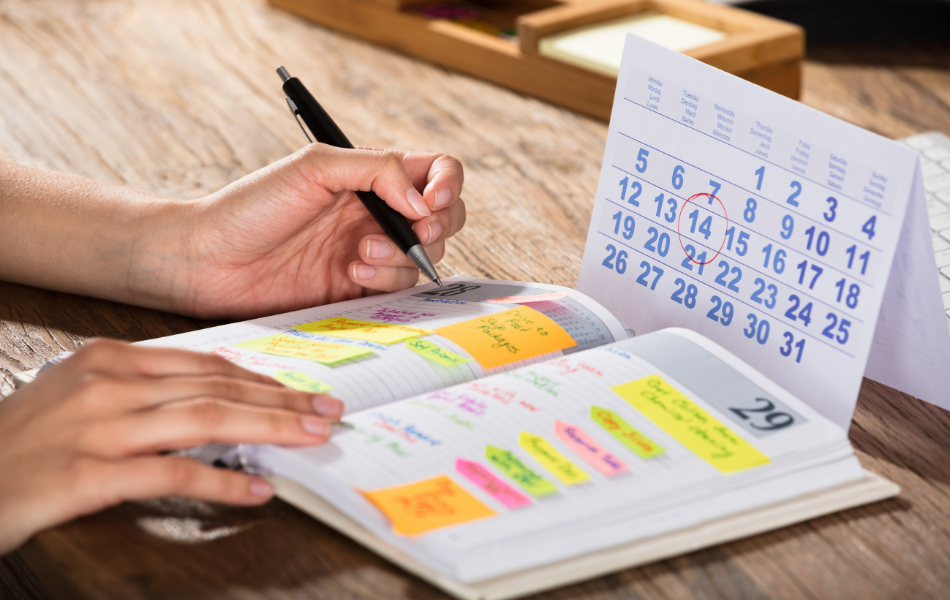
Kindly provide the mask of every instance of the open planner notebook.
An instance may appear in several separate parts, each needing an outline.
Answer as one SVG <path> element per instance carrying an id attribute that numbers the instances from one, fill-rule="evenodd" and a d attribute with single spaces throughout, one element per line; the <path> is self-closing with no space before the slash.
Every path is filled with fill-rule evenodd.
<path id="1" fill-rule="evenodd" d="M 897 494 L 896 486 L 862 470 L 843 430 L 798 399 L 710 340 L 685 329 L 669 329 L 637 337 L 601 306 L 583 294 L 558 286 L 454 277 L 442 289 L 429 284 L 403 291 L 147 341 L 141 344 L 211 352 L 298 389 L 330 393 L 345 402 L 347 412 L 328 444 L 317 447 L 238 446 L 227 454 L 247 468 L 273 476 L 279 496 L 409 570 L 461 598 L 510 598 L 744 536 Z"/>

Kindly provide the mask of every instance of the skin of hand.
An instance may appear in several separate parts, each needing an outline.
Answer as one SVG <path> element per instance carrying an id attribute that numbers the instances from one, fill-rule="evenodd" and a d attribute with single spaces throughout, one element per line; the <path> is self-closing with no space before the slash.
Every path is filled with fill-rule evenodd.
<path id="1" fill-rule="evenodd" d="M 243 369 L 217 356 L 173 349 L 132 346 L 120 342 L 100 340 L 89 343 L 65 361 L 40 375 L 37 380 L 0 402 L 0 536 L 0 555 L 12 550 L 39 531 L 121 502 L 174 495 L 237 505 L 259 505 L 270 499 L 274 489 L 266 480 L 238 472 L 210 467 L 187 457 L 160 455 L 161 451 L 187 448 L 206 443 L 267 443 L 296 446 L 321 444 L 327 440 L 332 424 L 341 417 L 344 405 L 334 398 L 291 390 L 267 377 Z"/>
<path id="2" fill-rule="evenodd" d="M 0 162 L 0 222 L 5 222 L 5 235 L 0 237 L 0 279 L 207 318 L 239 319 L 279 313 L 409 287 L 417 283 L 419 274 L 412 262 L 386 237 L 351 190 L 373 191 L 410 221 L 433 264 L 443 257 L 446 239 L 462 229 L 466 211 L 460 196 L 463 180 L 462 165 L 451 156 L 366 149 L 340 149 L 314 143 L 299 152 L 251 174 L 213 194 L 194 201 L 171 200 L 141 190 Z"/>

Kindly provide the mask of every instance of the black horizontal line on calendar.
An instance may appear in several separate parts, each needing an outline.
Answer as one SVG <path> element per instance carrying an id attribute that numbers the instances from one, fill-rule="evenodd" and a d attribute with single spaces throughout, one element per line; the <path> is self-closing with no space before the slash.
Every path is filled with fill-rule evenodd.
<path id="1" fill-rule="evenodd" d="M 831 271 L 836 272 L 845 277 L 858 282 L 870 289 L 873 289 L 873 284 L 869 283 L 850 273 L 847 273 L 819 259 L 814 259 L 811 254 L 806 255 L 803 251 L 797 250 L 786 244 L 770 237 L 747 225 L 740 225 L 746 229 L 754 232 L 767 240 L 792 252 L 798 253 L 814 263 L 822 265 Z M 686 198 L 673 193 L 658 185 L 646 180 L 645 178 L 615 165 L 610 165 L 614 168 L 631 177 L 633 177 L 641 181 L 665 192 L 668 197 L 671 196 L 685 201 Z M 697 208 L 701 209 L 714 216 L 721 217 L 718 213 L 709 209 L 701 204 L 694 204 Z M 621 203 L 605 198 L 605 200 L 622 207 L 628 208 Z M 863 245 L 869 248 L 876 249 L 865 243 Z M 863 242 L 849 238 L 858 243 Z M 648 216 L 644 218 L 653 221 Z M 738 220 L 735 225 L 739 226 Z M 751 265 L 749 268 L 755 270 Z M 702 246 L 710 249 L 708 246 Z M 836 229 L 836 233 L 840 233 Z"/>
<path id="2" fill-rule="evenodd" d="M 667 267 L 680 274 L 693 280 L 717 293 L 728 297 L 740 304 L 747 306 L 748 308 L 777 321 L 789 328 L 798 332 L 851 358 L 855 358 L 855 356 L 840 348 L 794 325 L 790 325 L 783 317 L 777 317 L 770 313 L 766 312 L 761 308 L 750 304 L 738 297 L 726 292 L 721 291 L 721 289 L 703 281 L 690 274 L 675 267 L 667 263 L 662 263 Z M 599 234 L 639 254 L 656 262 L 659 262 L 655 257 L 629 245 L 607 233 L 598 230 Z"/>
<path id="3" fill-rule="evenodd" d="M 841 190 L 837 190 L 808 177 L 739 147 L 665 115 L 655 110 L 649 108 L 635 101 L 625 97 L 625 100 L 651 113 L 664 118 L 672 122 L 685 127 L 699 134 L 729 146 L 734 149 L 796 176 L 806 180 L 830 191 L 836 196 L 840 196 L 889 217 L 893 215 L 888 212 L 871 204 L 845 194 Z M 757 193 L 746 190 L 740 186 L 732 184 L 750 193 L 766 200 L 773 202 Z M 711 175 L 713 174 L 698 167 L 694 167 Z M 678 160 L 679 158 L 662 152 Z M 623 135 L 633 138 L 617 131 Z"/>
<path id="4" fill-rule="evenodd" d="M 863 324 L 863 320 L 853 314 L 835 307 L 828 302 L 820 298 L 802 291 L 798 288 L 752 266 L 742 260 L 729 257 L 725 257 L 744 267 L 753 272 L 766 278 L 770 281 L 791 289 L 818 304 L 823 305 L 839 314 L 847 316 L 857 322 Z M 714 248 L 707 246 L 696 240 L 686 235 L 679 234 L 667 225 L 639 213 L 634 213 L 639 217 L 657 225 L 675 234 L 680 235 L 685 239 L 696 244 L 701 248 L 714 252 L 716 252 Z M 620 208 L 633 212 L 630 208 L 605 197 L 606 201 L 615 205 Z"/>
<path id="5" fill-rule="evenodd" d="M 807 220 L 814 224 L 830 229 L 846 238 L 863 245 L 877 252 L 883 252 L 880 248 L 854 237 L 826 223 L 823 223 L 804 214 L 790 210 L 783 203 L 774 201 L 758 193 L 747 190 L 718 175 L 696 166 L 664 151 L 618 130 L 619 134 L 642 145 L 692 167 L 709 175 L 717 178 L 746 192 L 751 195 L 756 196 L 764 201 L 777 206 L 788 212 L 788 213 Z M 654 186 L 660 188 L 660 186 Z"/>

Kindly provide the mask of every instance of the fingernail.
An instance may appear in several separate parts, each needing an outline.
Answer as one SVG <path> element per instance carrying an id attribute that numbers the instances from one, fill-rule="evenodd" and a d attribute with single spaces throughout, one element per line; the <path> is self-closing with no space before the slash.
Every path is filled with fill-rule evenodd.
<path id="1" fill-rule="evenodd" d="M 273 485 L 262 479 L 254 478 L 250 485 L 250 493 L 254 496 L 265 498 L 272 497 L 274 490 Z"/>
<path id="2" fill-rule="evenodd" d="M 305 416 L 301 416 L 300 419 L 302 428 L 307 432 L 315 436 L 322 436 L 326 434 L 329 426 L 322 420 L 315 417 Z"/>
<path id="3" fill-rule="evenodd" d="M 313 407 L 316 413 L 322 416 L 335 419 L 341 417 L 343 410 L 343 404 L 337 399 L 323 395 L 315 395 L 312 400 Z"/>
<path id="4" fill-rule="evenodd" d="M 367 280 L 375 277 L 377 271 L 374 266 L 362 264 L 358 264 L 354 266 L 353 273 L 355 279 Z"/>
<path id="5" fill-rule="evenodd" d="M 368 258 L 384 259 L 390 257 L 393 253 L 393 245 L 387 242 L 367 240 L 366 254 Z"/>
<path id="6" fill-rule="evenodd" d="M 409 188 L 406 194 L 406 199 L 412 206 L 417 213 L 422 217 L 431 215 L 431 213 L 422 196 L 415 188 Z"/>
<path id="7" fill-rule="evenodd" d="M 435 196 L 435 210 L 438 210 L 445 206 L 449 204 L 452 198 L 452 193 L 450 189 L 443 188 L 436 191 Z"/>
<path id="8" fill-rule="evenodd" d="M 429 234 L 426 244 L 430 244 L 439 239 L 439 237 L 442 233 L 442 226 L 437 222 L 427 224 L 428 228 Z"/>

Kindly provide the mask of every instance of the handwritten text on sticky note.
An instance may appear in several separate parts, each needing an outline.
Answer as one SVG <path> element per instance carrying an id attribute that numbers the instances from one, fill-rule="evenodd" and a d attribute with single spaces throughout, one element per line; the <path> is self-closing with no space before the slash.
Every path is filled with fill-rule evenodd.
<path id="1" fill-rule="evenodd" d="M 561 326 L 543 314 L 527 306 L 512 309 L 440 328 L 435 332 L 454 342 L 474 357 L 477 362 L 487 369 L 576 346 L 576 342 L 571 337 Z"/>
<path id="2" fill-rule="evenodd" d="M 616 393 L 673 437 L 701 458 L 724 473 L 729 473 L 770 462 L 766 456 L 664 380 L 658 375 L 652 375 L 611 388 Z"/>
<path id="3" fill-rule="evenodd" d="M 406 341 L 406 347 L 413 352 L 432 362 L 441 366 L 448 367 L 456 366 L 463 363 L 471 362 L 471 359 L 459 355 L 439 346 L 432 342 L 420 339 L 411 339 Z"/>
<path id="4" fill-rule="evenodd" d="M 331 343 L 304 339 L 285 334 L 278 334 L 259 339 L 235 344 L 239 347 L 272 355 L 304 359 L 329 365 L 359 357 L 373 354 L 372 350 L 355 346 Z"/>
<path id="5" fill-rule="evenodd" d="M 295 390 L 316 393 L 326 393 L 334 387 L 298 371 L 281 370 L 274 375 L 275 380 Z"/>
<path id="6" fill-rule="evenodd" d="M 555 419 L 555 435 L 576 454 L 602 474 L 609 476 L 627 471 L 627 465 L 613 455 L 608 452 L 593 439 L 578 427 Z"/>
<path id="7" fill-rule="evenodd" d="M 535 459 L 565 484 L 572 485 L 588 481 L 589 477 L 586 473 L 569 460 L 542 437 L 522 431 L 519 435 L 519 444 Z"/>
<path id="8" fill-rule="evenodd" d="M 410 536 L 422 534 L 432 530 L 488 517 L 495 516 L 495 512 L 449 478 L 444 475 L 397 487 L 360 492 L 388 517 L 396 534 Z"/>
<path id="9" fill-rule="evenodd" d="M 665 450 L 658 444 L 643 434 L 628 423 L 615 412 L 608 409 L 592 406 L 590 413 L 592 420 L 602 427 L 628 448 L 642 458 L 649 458 L 663 454 Z"/>
<path id="10" fill-rule="evenodd" d="M 341 317 L 333 317 L 322 320 L 295 326 L 293 328 L 301 331 L 339 338 L 364 340 L 388 345 L 424 335 L 432 334 L 429 330 L 403 325 L 388 323 L 378 323 Z"/>
<path id="11" fill-rule="evenodd" d="M 529 499 L 512 488 L 495 476 L 486 468 L 479 463 L 459 458 L 456 462 L 456 470 L 470 481 L 486 492 L 506 507 L 512 509 L 528 505 L 532 502 Z"/>
<path id="12" fill-rule="evenodd" d="M 511 452 L 492 446 L 487 446 L 485 456 L 490 461 L 523 489 L 533 496 L 540 497 L 557 492 L 557 488 L 528 467 Z"/>

